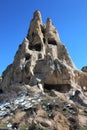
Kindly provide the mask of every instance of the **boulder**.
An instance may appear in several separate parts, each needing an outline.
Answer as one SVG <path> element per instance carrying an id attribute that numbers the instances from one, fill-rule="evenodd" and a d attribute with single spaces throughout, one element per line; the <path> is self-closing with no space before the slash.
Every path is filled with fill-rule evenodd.
<path id="1" fill-rule="evenodd" d="M 86 72 L 87 74 L 87 66 L 83 66 L 85 67 L 82 67 L 81 71 Z"/>

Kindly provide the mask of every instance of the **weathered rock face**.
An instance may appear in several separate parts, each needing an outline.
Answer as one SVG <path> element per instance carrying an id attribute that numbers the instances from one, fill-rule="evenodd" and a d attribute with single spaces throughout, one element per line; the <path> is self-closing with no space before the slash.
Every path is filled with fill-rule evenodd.
<path id="1" fill-rule="evenodd" d="M 41 15 L 39 11 L 36 11 L 30 24 L 30 27 L 27 36 L 24 40 L 22 44 L 20 45 L 18 50 L 14 58 L 14 60 L 13 64 L 9 65 L 2 75 L 2 82 L 1 86 L 4 91 L 6 90 L 6 92 L 10 85 L 17 83 L 21 84 L 22 83 L 31 85 L 29 86 L 34 86 L 38 84 L 38 79 L 42 84 L 56 84 L 54 85 L 63 84 L 71 84 L 72 80 L 70 73 L 71 73 L 71 68 L 75 68 L 67 51 L 64 45 L 61 43 L 58 32 L 57 31 L 52 23 L 51 19 L 48 18 L 45 26 L 42 22 L 42 20 Z"/>
<path id="2" fill-rule="evenodd" d="M 87 74 L 84 74 L 84 73 L 77 70 L 76 69 L 67 51 L 66 47 L 62 44 L 60 40 L 59 35 L 50 18 L 47 19 L 46 24 L 46 25 L 43 24 L 40 12 L 38 11 L 37 10 L 34 14 L 33 18 L 31 21 L 27 36 L 26 37 L 21 45 L 20 45 L 18 50 L 14 58 L 14 62 L 10 65 L 7 68 L 3 73 L 2 76 L 2 81 L 0 87 L 3 91 L 7 91 L 13 88 L 12 86 L 15 86 L 15 84 L 19 84 L 18 86 L 25 84 L 26 85 L 32 86 L 36 86 L 42 88 L 49 89 L 47 90 L 54 89 L 65 92 L 70 91 L 70 89 L 79 86 L 79 88 L 82 88 L 87 86 Z M 84 79 L 84 83 L 83 81 Z"/>

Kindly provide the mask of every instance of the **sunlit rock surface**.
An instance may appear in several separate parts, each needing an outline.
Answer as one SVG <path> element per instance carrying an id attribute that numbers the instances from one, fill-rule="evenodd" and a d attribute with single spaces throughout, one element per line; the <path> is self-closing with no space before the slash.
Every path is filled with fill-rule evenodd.
<path id="1" fill-rule="evenodd" d="M 87 129 L 87 116 L 86 118 L 87 110 L 86 111 L 87 103 L 87 67 L 83 67 L 81 71 L 76 68 L 65 46 L 61 41 L 58 33 L 50 18 L 47 18 L 46 25 L 42 22 L 42 19 L 40 11 L 36 11 L 33 16 L 32 20 L 31 20 L 27 35 L 19 46 L 18 50 L 15 54 L 13 63 L 8 66 L 0 78 L 0 128 L 17 129 L 23 127 L 21 126 L 26 126 L 26 129 L 57 130 L 70 130 Z M 2 125 L 5 124 L 5 126 Z"/>

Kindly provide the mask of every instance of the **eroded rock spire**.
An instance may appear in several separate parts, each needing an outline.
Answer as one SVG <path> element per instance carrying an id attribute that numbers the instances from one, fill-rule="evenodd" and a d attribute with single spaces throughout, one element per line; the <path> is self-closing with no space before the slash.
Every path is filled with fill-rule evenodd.
<path id="1" fill-rule="evenodd" d="M 42 19 L 41 14 L 39 10 L 37 10 L 34 12 L 33 19 L 36 19 L 42 22 Z"/>
<path id="2" fill-rule="evenodd" d="M 39 80 L 41 85 L 42 83 L 42 88 L 44 88 L 44 84 L 68 84 L 69 87 L 71 85 L 74 78 L 74 73 L 72 77 L 71 74 L 71 68 L 74 69 L 76 69 L 75 68 L 71 59 L 64 45 L 61 43 L 58 32 L 57 31 L 50 18 L 47 19 L 46 24 L 46 25 L 43 24 L 40 12 L 38 11 L 36 11 L 33 16 L 33 19 L 31 20 L 30 25 L 27 36 L 26 37 L 23 41 L 24 42 L 20 45 L 18 50 L 14 58 L 14 63 L 7 67 L 6 71 L 3 72 L 2 78 L 1 87 L 3 90 L 3 91 L 7 90 L 16 84 L 26 84 L 32 86 L 36 86 L 40 83 L 38 83 Z"/>
<path id="3" fill-rule="evenodd" d="M 49 44 L 51 43 L 56 45 L 59 41 L 60 42 L 59 34 L 58 33 L 56 29 L 52 23 L 52 21 L 49 17 L 46 22 L 46 26 L 43 24 L 40 11 L 36 11 L 33 16 L 33 19 L 31 21 L 30 26 L 27 37 L 29 39 L 30 45 L 30 49 L 33 49 L 35 45 L 38 46 L 40 47 L 38 48 L 42 48 L 42 45 L 45 43 L 49 43 Z"/>
<path id="4" fill-rule="evenodd" d="M 52 23 L 52 21 L 49 17 L 46 22 L 46 37 L 50 43 L 50 41 L 53 41 L 54 46 L 56 44 L 58 43 L 56 42 L 60 42 L 60 40 L 59 35 L 56 29 Z"/>

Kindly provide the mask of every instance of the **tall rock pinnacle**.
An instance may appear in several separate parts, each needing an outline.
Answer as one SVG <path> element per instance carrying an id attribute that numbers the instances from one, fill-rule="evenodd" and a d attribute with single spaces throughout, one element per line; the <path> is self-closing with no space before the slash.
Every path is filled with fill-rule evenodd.
<path id="1" fill-rule="evenodd" d="M 41 29 L 43 28 L 41 28 L 43 25 L 41 15 L 39 11 L 36 11 L 34 14 L 33 18 L 30 24 L 30 26 L 27 37 L 30 43 L 30 48 L 33 49 L 34 45 L 40 45 L 41 44 L 43 39 L 42 30 Z"/>
<path id="2" fill-rule="evenodd" d="M 20 45 L 18 50 L 14 58 L 14 63 L 7 67 L 6 71 L 3 72 L 2 77 L 3 78 L 2 81 L 1 86 L 4 90 L 13 84 L 18 83 L 24 83 L 33 86 L 37 84 L 37 78 L 41 78 L 40 79 L 43 83 L 47 76 L 55 70 L 55 60 L 59 60 L 58 59 L 65 64 L 69 65 L 69 66 L 74 68 L 74 66 L 69 56 L 65 47 L 61 42 L 59 36 L 59 35 L 50 18 L 47 19 L 46 24 L 46 25 L 43 24 L 41 16 L 40 11 L 36 11 L 33 16 L 33 18 L 30 23 L 30 25 L 27 36 L 24 40 L 22 44 Z"/>
<path id="3" fill-rule="evenodd" d="M 51 19 L 48 18 L 46 23 L 46 27 L 42 22 L 42 20 L 41 15 L 39 11 L 36 11 L 34 14 L 33 18 L 30 24 L 30 26 L 27 37 L 30 43 L 30 49 L 39 48 L 37 47 L 34 46 L 39 46 L 40 51 L 41 50 L 43 45 L 43 44 L 47 43 L 46 44 L 51 41 L 54 43 L 52 44 L 57 44 L 58 41 L 60 41 L 59 36 L 55 28 L 52 23 Z"/>
<path id="4" fill-rule="evenodd" d="M 18 86 L 15 84 L 19 84 L 19 86 L 26 84 L 30 86 L 38 86 L 39 82 L 42 86 L 42 88 L 49 88 L 49 84 L 53 89 L 54 86 L 54 88 L 59 86 L 59 84 L 66 86 L 67 85 L 69 90 L 72 86 L 73 88 L 77 83 L 77 81 L 79 86 L 81 84 L 83 87 L 83 84 L 81 80 L 85 77 L 83 76 L 77 79 L 77 75 L 80 75 L 80 72 L 77 71 L 67 51 L 66 47 L 62 44 L 60 40 L 59 35 L 55 27 L 52 23 L 52 21 L 49 17 L 48 20 L 47 18 L 46 25 L 43 24 L 40 12 L 38 11 L 36 11 L 33 16 L 33 18 L 30 23 L 30 27 L 29 28 L 28 33 L 22 44 L 20 45 L 18 50 L 15 55 L 13 63 L 7 67 L 7 69 L 3 72 L 0 87 L 3 91 L 6 91 L 10 89 L 13 89 L 13 86 Z M 86 82 L 86 80 L 84 83 L 85 86 Z"/>
<path id="5" fill-rule="evenodd" d="M 52 21 L 49 17 L 46 22 L 46 37 L 48 41 L 49 42 L 53 40 L 54 41 L 55 40 L 54 44 L 57 44 L 55 43 L 59 41 L 60 42 L 59 34 L 58 34 L 56 29 L 52 23 Z"/>

